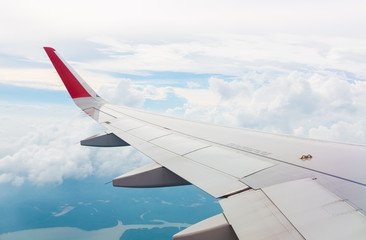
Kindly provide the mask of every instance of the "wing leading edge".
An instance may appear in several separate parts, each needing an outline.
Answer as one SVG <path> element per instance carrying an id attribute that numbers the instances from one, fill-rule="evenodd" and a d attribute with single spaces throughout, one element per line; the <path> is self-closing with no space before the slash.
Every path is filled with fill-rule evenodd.
<path id="1" fill-rule="evenodd" d="M 364 173 L 366 148 L 361 146 L 325 142 L 264 133 L 248 130 L 222 127 L 169 117 L 111 104 L 100 98 L 72 68 L 60 56 L 53 48 L 45 47 L 46 52 L 75 103 L 78 107 L 108 130 L 106 134 L 83 140 L 82 145 L 107 147 L 124 146 L 130 145 L 153 159 L 155 163 L 138 169 L 114 179 L 113 186 L 136 187 L 157 187 L 193 184 L 219 200 L 224 212 L 219 215 L 198 223 L 175 235 L 175 239 L 317 239 L 364 239 L 366 235 L 365 201 L 366 197 L 366 177 Z M 303 154 L 311 154 L 312 158 L 300 159 Z"/>

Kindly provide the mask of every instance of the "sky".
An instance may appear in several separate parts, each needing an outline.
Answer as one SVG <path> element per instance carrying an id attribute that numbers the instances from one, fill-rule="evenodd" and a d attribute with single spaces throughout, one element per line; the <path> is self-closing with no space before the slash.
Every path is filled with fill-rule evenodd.
<path id="1" fill-rule="evenodd" d="M 22 186 L 27 183 L 37 186 L 62 184 L 66 179 L 85 179 L 91 176 L 114 177 L 152 161 L 131 148 L 101 149 L 81 147 L 79 141 L 92 135 L 102 132 L 102 128 L 86 116 L 74 105 L 42 48 L 46 46 L 55 48 L 73 67 L 103 98 L 114 103 L 194 120 L 228 126 L 249 128 L 269 132 L 366 145 L 366 16 L 364 12 L 366 5 L 365 1 L 285 1 L 237 1 L 233 0 L 223 1 L 122 1 L 118 0 L 96 1 L 2 0 L 0 14 L 0 185 Z"/>

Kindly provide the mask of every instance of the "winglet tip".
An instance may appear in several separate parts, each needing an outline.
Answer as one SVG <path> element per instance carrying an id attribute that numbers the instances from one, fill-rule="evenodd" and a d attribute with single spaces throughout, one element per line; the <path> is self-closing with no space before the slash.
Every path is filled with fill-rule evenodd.
<path id="1" fill-rule="evenodd" d="M 83 86 L 82 79 L 76 74 L 75 74 L 70 66 L 60 58 L 56 52 L 56 50 L 50 47 L 44 47 L 44 49 L 46 53 L 50 59 L 55 68 L 64 84 L 70 95 L 73 99 L 77 98 L 86 97 L 91 97 L 92 95 L 85 88 L 86 83 L 85 82 Z M 89 90 L 93 92 L 91 89 Z"/>
<path id="2" fill-rule="evenodd" d="M 46 52 L 53 51 L 53 52 L 56 51 L 54 48 L 48 47 L 43 47 Z"/>

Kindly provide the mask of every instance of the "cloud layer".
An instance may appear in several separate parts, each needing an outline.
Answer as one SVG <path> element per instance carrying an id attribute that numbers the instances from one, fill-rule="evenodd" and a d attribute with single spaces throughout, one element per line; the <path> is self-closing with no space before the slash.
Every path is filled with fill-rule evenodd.
<path id="1" fill-rule="evenodd" d="M 108 4 L 97 1 L 76 1 L 66 0 L 61 3 L 39 0 L 30 2 L 24 0 L 14 1 L 4 0 L 0 9 L 0 84 L 47 90 L 65 90 L 41 47 L 47 45 L 56 48 L 67 61 L 104 97 L 114 103 L 157 111 L 197 120 L 232 126 L 246 127 L 261 130 L 310 137 L 366 144 L 365 96 L 366 25 L 365 2 L 360 0 L 342 1 L 309 1 L 303 2 L 284 0 L 274 2 L 266 0 L 253 2 L 232 0 L 228 1 L 123 1 L 111 0 Z M 20 185 L 29 182 L 36 184 L 60 184 L 66 178 L 82 179 L 88 176 L 114 176 L 150 161 L 130 148 L 106 149 L 84 148 L 78 145 L 79 140 L 102 131 L 92 121 L 77 114 L 70 116 L 70 111 L 65 111 L 54 105 L 48 106 L 22 99 L 22 107 L 17 106 L 2 93 L 0 107 L 2 126 L 0 130 L 0 182 Z M 21 97 L 19 92 L 12 95 Z"/>
<path id="2" fill-rule="evenodd" d="M 14 185 L 21 185 L 26 182 L 38 185 L 49 184 L 61 184 L 65 178 L 82 179 L 92 175 L 103 177 L 115 177 L 123 173 L 149 162 L 150 160 L 130 148 L 106 149 L 94 149 L 80 146 L 79 141 L 96 132 L 101 130 L 93 121 L 85 117 L 78 116 L 68 119 L 66 118 L 58 121 L 55 119 L 51 119 L 52 123 L 46 125 L 38 126 L 20 139 L 12 144 L 12 150 L 8 150 L 6 155 L 0 158 L 0 183 L 10 182 Z"/>
<path id="3" fill-rule="evenodd" d="M 277 76 L 273 75 L 266 76 L 262 84 L 245 77 L 241 79 L 230 81 L 218 78 L 210 78 L 208 89 L 198 89 L 197 92 L 177 89 L 176 93 L 187 99 L 187 103 L 183 107 L 185 116 L 189 118 L 200 119 L 220 124 L 252 128 L 272 132 L 283 133 L 300 136 L 340 141 L 354 142 L 366 144 L 365 134 L 366 130 L 364 117 L 366 113 L 366 98 L 364 94 L 366 86 L 366 81 L 356 81 L 341 74 L 330 72 L 301 72 L 295 71 L 290 73 Z M 201 101 L 199 97 L 195 97 L 195 95 L 205 96 L 205 100 Z"/>

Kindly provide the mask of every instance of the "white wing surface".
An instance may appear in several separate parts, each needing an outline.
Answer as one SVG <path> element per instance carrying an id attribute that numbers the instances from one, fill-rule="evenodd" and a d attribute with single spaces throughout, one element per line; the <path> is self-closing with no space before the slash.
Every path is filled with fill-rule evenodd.
<path id="1" fill-rule="evenodd" d="M 92 146 L 109 147 L 130 145 L 151 158 L 156 162 L 113 179 L 113 185 L 124 187 L 159 187 L 192 184 L 218 199 L 223 209 L 223 213 L 196 224 L 175 235 L 174 239 L 336 239 L 366 239 L 366 219 L 365 215 L 366 203 L 366 146 L 334 143 L 259 132 L 250 130 L 224 127 L 184 120 L 111 104 L 100 98 L 60 56 L 54 49 L 45 47 L 45 50 L 77 106 L 92 118 L 107 129 L 107 133 L 81 141 L 81 145 Z"/>

